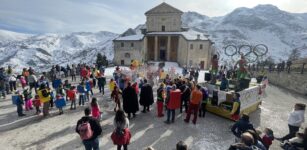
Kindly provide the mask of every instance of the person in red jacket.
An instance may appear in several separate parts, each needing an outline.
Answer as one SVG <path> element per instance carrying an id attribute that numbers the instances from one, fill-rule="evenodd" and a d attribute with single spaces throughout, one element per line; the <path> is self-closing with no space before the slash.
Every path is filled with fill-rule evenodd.
<path id="1" fill-rule="evenodd" d="M 81 80 L 87 79 L 86 78 L 88 74 L 87 69 L 84 67 L 82 67 L 81 72 Z"/>
<path id="2" fill-rule="evenodd" d="M 171 120 L 173 124 L 175 120 L 175 109 L 176 109 L 180 108 L 181 102 L 181 91 L 178 89 L 176 89 L 176 85 L 174 84 L 169 91 L 168 95 L 170 96 L 166 99 L 167 109 L 167 120 L 164 122 L 168 124 L 172 123 L 170 121 L 170 117 L 172 114 L 172 116 Z"/>
<path id="3" fill-rule="evenodd" d="M 274 136 L 273 131 L 269 128 L 265 128 L 264 132 L 264 136 L 262 138 L 263 143 L 266 148 L 269 149 L 270 145 L 271 145 L 273 140 L 274 140 Z"/>

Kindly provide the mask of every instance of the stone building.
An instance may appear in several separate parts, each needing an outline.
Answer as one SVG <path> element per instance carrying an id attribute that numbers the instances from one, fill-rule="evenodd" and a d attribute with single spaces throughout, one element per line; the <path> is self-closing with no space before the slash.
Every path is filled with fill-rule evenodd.
<path id="1" fill-rule="evenodd" d="M 169 61 L 176 62 L 182 66 L 199 66 L 203 69 L 207 69 L 210 67 L 210 63 L 212 52 L 212 46 L 213 42 L 208 38 L 208 36 L 201 33 L 182 26 L 181 17 L 183 12 L 175 8 L 164 2 L 159 5 L 151 9 L 145 13 L 146 17 L 146 24 L 139 28 L 140 32 L 129 29 L 119 37 L 113 40 L 114 46 L 114 63 L 117 65 L 130 65 L 131 61 L 136 59 L 142 62 L 151 61 Z"/>

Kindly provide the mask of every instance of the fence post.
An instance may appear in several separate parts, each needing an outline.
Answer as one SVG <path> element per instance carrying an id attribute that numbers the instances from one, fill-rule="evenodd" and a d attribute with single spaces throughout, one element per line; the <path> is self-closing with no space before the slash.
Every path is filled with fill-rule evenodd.
<path id="1" fill-rule="evenodd" d="M 302 69 L 301 70 L 301 74 L 304 74 L 304 67 L 306 63 L 303 63 Z"/>

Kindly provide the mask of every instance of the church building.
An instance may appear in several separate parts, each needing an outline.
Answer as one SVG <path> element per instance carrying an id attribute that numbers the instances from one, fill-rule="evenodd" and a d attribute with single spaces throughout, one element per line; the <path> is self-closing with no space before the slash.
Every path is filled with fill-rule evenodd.
<path id="1" fill-rule="evenodd" d="M 137 60 L 141 62 L 154 61 L 166 61 L 177 62 L 181 66 L 191 66 L 195 67 L 198 66 L 203 69 L 207 69 L 210 67 L 212 51 L 212 46 L 213 42 L 203 33 L 195 31 L 186 27 L 183 27 L 181 19 L 183 12 L 175 8 L 164 2 L 159 5 L 151 9 L 145 13 L 146 17 L 146 24 L 138 28 L 140 31 L 128 30 L 120 36 L 113 40 L 114 48 L 114 63 L 117 65 L 130 65 L 132 60 Z"/>

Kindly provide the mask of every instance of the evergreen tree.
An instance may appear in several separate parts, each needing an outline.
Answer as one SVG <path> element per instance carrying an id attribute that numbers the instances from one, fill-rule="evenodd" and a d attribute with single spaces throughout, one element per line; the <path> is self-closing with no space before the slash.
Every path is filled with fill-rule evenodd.
<path id="1" fill-rule="evenodd" d="M 103 56 L 103 66 L 107 66 L 106 67 L 108 66 L 108 61 L 106 56 L 104 54 Z"/>
<path id="2" fill-rule="evenodd" d="M 97 55 L 96 64 L 98 68 L 99 68 L 104 65 L 104 58 L 101 53 L 98 53 Z"/>

